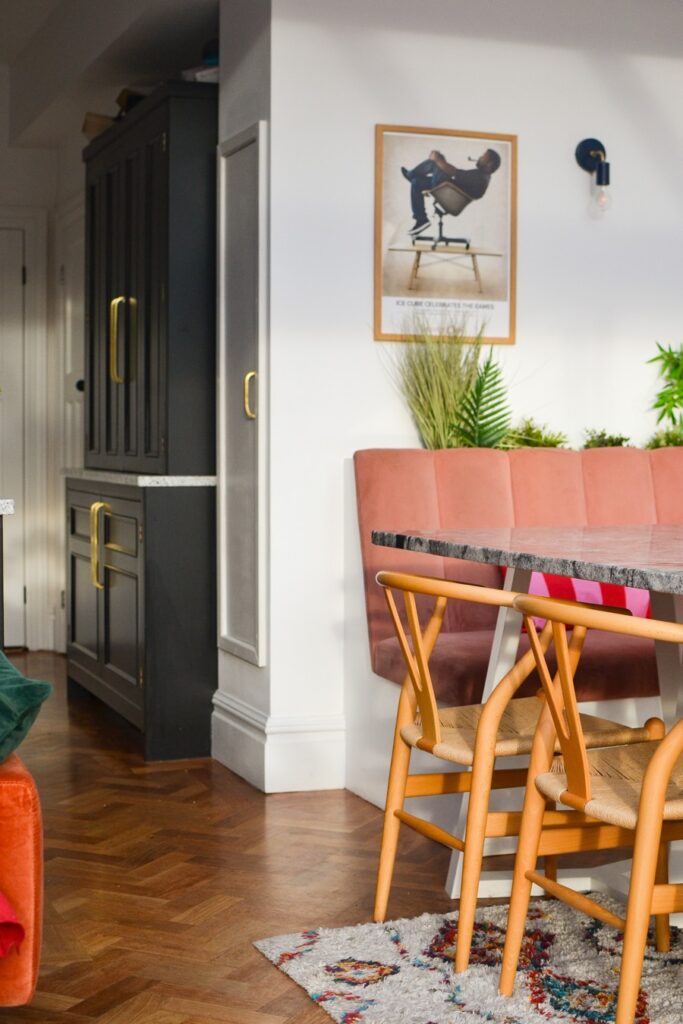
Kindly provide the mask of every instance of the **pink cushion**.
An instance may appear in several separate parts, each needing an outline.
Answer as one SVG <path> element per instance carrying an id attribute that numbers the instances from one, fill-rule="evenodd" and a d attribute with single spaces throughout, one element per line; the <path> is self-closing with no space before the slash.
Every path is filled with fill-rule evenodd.
<path id="1" fill-rule="evenodd" d="M 658 691 L 654 647 L 653 641 L 592 631 L 588 633 L 576 682 L 579 700 L 593 700 L 656 695 Z M 449 633 L 440 635 L 430 660 L 430 669 L 437 699 L 450 707 L 479 703 L 483 690 L 493 633 L 486 629 L 470 632 Z M 396 638 L 390 638 L 377 645 L 372 668 L 379 676 L 401 683 L 407 670 Z M 540 688 L 540 681 L 535 672 L 520 691 L 520 696 L 535 694 Z M 522 633 L 518 652 L 520 656 L 528 650 L 528 636 Z M 552 652 L 548 658 L 551 671 L 556 670 Z"/>
<path id="2" fill-rule="evenodd" d="M 514 505 L 514 525 L 520 527 L 551 526 L 580 526 L 586 524 L 586 511 L 583 481 L 581 452 L 558 449 L 521 449 L 507 453 L 511 469 L 511 482 Z"/>
<path id="3" fill-rule="evenodd" d="M 587 522 L 591 525 L 631 525 L 657 522 L 653 480 L 650 462 L 650 452 L 639 448 L 614 448 L 590 449 L 582 452 L 583 471 Z"/>
<path id="4" fill-rule="evenodd" d="M 683 448 L 679 447 L 656 449 L 649 452 L 654 491 L 656 514 L 656 522 L 663 524 L 677 524 L 683 522 Z"/>

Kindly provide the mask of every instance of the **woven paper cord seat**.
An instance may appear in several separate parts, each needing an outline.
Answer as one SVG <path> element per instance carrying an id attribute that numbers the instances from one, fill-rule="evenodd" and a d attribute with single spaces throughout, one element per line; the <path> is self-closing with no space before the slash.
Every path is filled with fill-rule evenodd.
<path id="1" fill-rule="evenodd" d="M 441 742 L 434 746 L 431 752 L 437 757 L 460 765 L 473 765 L 476 732 L 484 705 L 440 709 Z M 512 700 L 503 713 L 499 724 L 495 749 L 495 757 L 511 757 L 530 753 L 534 734 L 541 708 L 541 702 L 535 697 Z M 614 746 L 648 740 L 649 734 L 645 728 L 637 729 L 622 727 L 612 721 L 594 716 L 582 714 L 581 720 L 587 747 Z M 412 747 L 416 747 L 423 734 L 419 715 L 415 724 L 402 727 L 401 733 L 402 739 Z M 559 742 L 555 750 L 560 751 Z"/>
<path id="2" fill-rule="evenodd" d="M 651 758 L 659 746 L 658 742 L 648 742 L 632 746 L 609 750 L 599 750 L 587 751 L 591 780 L 592 799 L 586 803 L 585 810 L 586 814 L 619 827 L 636 829 L 643 776 Z M 662 819 L 669 821 L 683 820 L 683 763 L 679 763 L 674 770 L 668 784 Z M 548 800 L 561 801 L 562 794 L 567 791 L 567 775 L 559 771 L 539 775 L 536 779 L 536 787 Z"/>

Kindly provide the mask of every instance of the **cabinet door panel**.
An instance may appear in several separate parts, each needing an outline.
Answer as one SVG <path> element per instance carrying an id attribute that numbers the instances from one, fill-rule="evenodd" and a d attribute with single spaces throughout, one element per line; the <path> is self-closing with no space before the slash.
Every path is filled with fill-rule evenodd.
<path id="1" fill-rule="evenodd" d="M 67 647 L 70 658 L 96 671 L 99 655 L 98 590 L 92 585 L 91 572 L 90 524 L 90 507 L 97 498 L 95 494 L 68 490 L 67 495 L 68 523 L 67 547 L 68 553 L 68 628 Z"/>
<path id="2" fill-rule="evenodd" d="M 116 497 L 108 497 L 102 525 L 102 550 L 104 582 L 100 603 L 101 659 L 102 678 L 111 687 L 125 694 L 128 699 L 142 709 L 141 672 L 143 654 L 142 617 L 142 568 L 138 547 L 138 534 L 142 513 L 141 503 Z"/>
<path id="3" fill-rule="evenodd" d="M 164 430 L 165 404 L 165 347 L 162 340 L 166 337 L 167 215 L 167 183 L 166 120 L 158 124 L 145 149 L 145 163 L 144 182 L 145 197 L 144 208 L 145 212 L 143 237 L 144 243 L 146 294 L 146 314 L 140 354 L 140 420 L 142 427 L 142 455 L 145 467 L 152 468 L 165 458 Z"/>
<path id="4" fill-rule="evenodd" d="M 70 602 L 69 641 L 70 655 L 73 656 L 73 648 L 77 649 L 79 653 L 94 662 L 98 660 L 99 637 L 98 632 L 97 591 L 92 585 L 90 573 L 90 557 L 73 551 L 70 555 Z"/>
<path id="5" fill-rule="evenodd" d="M 101 451 L 100 419 L 102 375 L 101 362 L 104 340 L 102 336 L 102 312 L 104 300 L 102 293 L 103 269 L 98 253 L 98 240 L 103 237 L 104 230 L 101 223 L 103 206 L 102 200 L 103 176 L 89 175 L 87 184 L 86 219 L 87 252 L 85 268 L 86 324 L 85 351 L 85 441 L 84 464 L 88 466 L 97 464 Z"/>
<path id="6" fill-rule="evenodd" d="M 139 612 L 138 577 L 110 566 L 105 566 L 105 589 L 103 593 L 104 643 L 103 658 L 106 675 L 115 679 L 121 685 L 137 689 L 139 685 L 140 640 L 138 632 Z"/>
<path id="7" fill-rule="evenodd" d="M 144 294 L 144 287 L 138 240 L 139 234 L 138 226 L 142 215 L 141 178 L 142 157 L 140 148 L 136 145 L 131 152 L 126 153 L 122 166 L 122 211 L 123 227 L 121 235 L 121 245 L 123 260 L 121 270 L 122 294 L 125 298 L 123 309 L 124 328 L 122 345 L 123 381 L 119 386 L 121 425 L 121 449 L 125 465 L 137 456 L 139 447 L 138 410 L 139 377 L 138 368 L 138 340 L 139 320 L 144 311 L 141 307 L 141 298 Z"/>
<path id="8" fill-rule="evenodd" d="M 100 258 L 104 267 L 103 303 L 99 313 L 102 324 L 101 368 L 103 403 L 101 412 L 103 417 L 104 456 L 108 456 L 106 464 L 113 467 L 117 465 L 120 449 L 120 410 L 119 387 L 114 378 L 114 374 L 120 375 L 122 364 L 121 353 L 122 341 L 125 337 L 125 313 L 120 304 L 114 308 L 112 304 L 123 297 L 123 236 L 124 224 L 122 216 L 123 177 L 121 165 L 118 163 L 107 171 L 104 181 L 104 236 L 99 241 Z M 112 325 L 112 311 L 115 321 Z"/>

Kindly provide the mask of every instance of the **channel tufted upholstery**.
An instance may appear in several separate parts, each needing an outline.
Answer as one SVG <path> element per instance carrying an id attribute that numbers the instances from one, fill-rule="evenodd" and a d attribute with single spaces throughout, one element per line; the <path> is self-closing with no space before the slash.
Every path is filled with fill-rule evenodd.
<path id="1" fill-rule="evenodd" d="M 401 683 L 405 669 L 381 591 L 374 578 L 379 570 L 388 569 L 500 587 L 504 576 L 498 567 L 373 546 L 371 530 L 449 529 L 550 526 L 619 525 L 683 522 L 683 447 L 649 451 L 635 448 L 605 448 L 580 451 L 556 449 L 521 449 L 508 452 L 486 449 L 372 449 L 356 452 L 354 460 L 371 663 L 376 674 Z M 456 706 L 480 701 L 496 616 L 495 609 L 453 602 L 430 662 L 437 699 Z M 658 689 L 653 641 L 635 637 L 616 638 L 596 633 L 589 635 L 576 683 L 580 701 L 655 695 Z M 603 588 L 610 603 L 630 601 L 614 586 Z M 535 676 L 525 686 L 521 695 L 534 693 L 540 683 Z M 526 636 L 520 642 L 526 650 Z"/>

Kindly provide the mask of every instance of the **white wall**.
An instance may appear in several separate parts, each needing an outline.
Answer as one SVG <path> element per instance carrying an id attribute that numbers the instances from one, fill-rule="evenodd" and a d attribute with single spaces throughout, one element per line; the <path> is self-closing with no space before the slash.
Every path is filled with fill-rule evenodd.
<path id="1" fill-rule="evenodd" d="M 680 343 L 683 308 L 679 255 L 683 221 L 683 201 L 678 179 L 683 153 L 678 100 L 683 91 L 683 7 L 659 0 L 644 5 L 638 0 L 576 0 L 570 7 L 541 0 L 421 0 L 344 0 L 271 0 L 271 494 L 270 527 L 271 575 L 269 714 L 333 721 L 350 714 L 352 733 L 368 687 L 378 684 L 369 671 L 361 602 L 349 457 L 359 447 L 417 444 L 416 433 L 387 373 L 387 347 L 372 341 L 374 125 L 387 123 L 517 134 L 519 141 L 517 345 L 501 350 L 515 415 L 533 415 L 579 443 L 587 426 L 623 432 L 640 444 L 654 427 L 655 369 L 646 365 L 657 340 Z M 574 162 L 575 144 L 588 135 L 604 141 L 612 167 L 614 207 L 598 222 L 587 215 L 590 179 Z M 360 747 L 352 742 L 350 772 L 358 789 Z M 350 688 L 344 702 L 345 665 Z"/>
<path id="2" fill-rule="evenodd" d="M 270 114 L 270 75 L 271 43 L 270 34 L 271 0 L 220 0 L 220 57 L 221 69 L 219 119 L 219 140 L 223 141 L 261 119 L 268 119 Z"/>
<path id="3" fill-rule="evenodd" d="M 519 239 L 517 269 L 517 346 L 501 351 L 515 413 L 536 415 L 579 442 L 587 425 L 622 431 L 640 443 L 652 428 L 653 368 L 645 366 L 657 340 L 681 342 L 680 238 L 683 231 L 683 201 L 678 179 L 683 153 L 678 101 L 683 89 L 683 9 L 660 0 L 645 7 L 637 1 L 573 2 L 570 11 L 536 0 L 505 4 L 475 0 L 394 0 L 369 4 L 364 0 L 273 0 L 272 53 L 271 413 L 272 707 L 327 715 L 342 710 L 344 663 L 356 666 L 364 630 L 344 638 L 344 624 L 363 594 L 347 584 L 349 607 L 344 600 L 344 516 L 353 517 L 350 489 L 344 490 L 343 463 L 359 447 L 417 443 L 414 431 L 383 366 L 386 355 L 372 334 L 374 124 L 391 123 L 517 134 L 519 138 Z M 612 164 L 614 205 L 601 222 L 587 217 L 590 178 L 574 163 L 575 144 L 589 134 L 603 140 Z M 373 683 L 370 675 L 357 681 L 357 691 Z"/>

